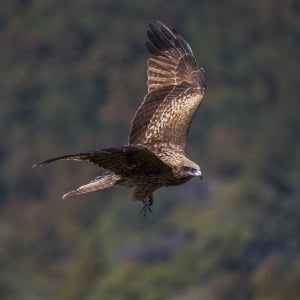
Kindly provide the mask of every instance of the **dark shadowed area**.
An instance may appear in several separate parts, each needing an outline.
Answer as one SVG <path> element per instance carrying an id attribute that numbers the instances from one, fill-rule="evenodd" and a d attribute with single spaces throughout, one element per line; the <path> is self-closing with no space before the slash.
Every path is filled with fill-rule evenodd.
<path id="1" fill-rule="evenodd" d="M 300 294 L 300 103 L 299 99 L 300 73 L 300 5 L 294 0 L 214 1 L 209 0 L 195 1 L 81 0 L 67 1 L 11 0 L 0 3 L 0 163 L 0 299 L 45 300 L 143 299 L 148 300 L 271 300 L 298 299 Z M 131 201 L 131 190 L 118 187 L 64 200 L 60 196 L 99 175 L 101 169 L 86 163 L 61 161 L 43 168 L 30 168 L 33 163 L 55 156 L 126 144 L 132 116 L 146 94 L 146 51 L 144 47 L 148 22 L 157 19 L 178 29 L 190 44 L 200 65 L 206 69 L 207 88 L 203 103 L 192 125 L 187 146 L 187 155 L 200 165 L 204 176 L 202 181 L 194 179 L 182 186 L 156 191 L 153 213 L 145 219 L 139 213 L 142 204 Z"/>

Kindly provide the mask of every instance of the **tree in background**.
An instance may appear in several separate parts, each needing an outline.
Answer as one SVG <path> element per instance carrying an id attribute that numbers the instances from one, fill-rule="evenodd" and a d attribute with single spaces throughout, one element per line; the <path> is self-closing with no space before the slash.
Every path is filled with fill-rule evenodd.
<path id="1" fill-rule="evenodd" d="M 1 145 L 0 216 L 0 299 L 161 299 L 296 299 L 300 293 L 299 242 L 299 168 L 299 101 L 298 97 L 300 16 L 299 8 L 294 1 L 194 1 L 86 1 L 14 1 L 1 4 L 0 17 L 0 88 L 1 92 L 0 127 Z M 137 214 L 138 203 L 130 203 L 130 194 L 119 190 L 105 191 L 70 201 L 61 201 L 60 196 L 68 186 L 72 189 L 83 180 L 97 175 L 97 169 L 77 164 L 59 165 L 45 169 L 43 173 L 31 169 L 32 163 L 56 153 L 67 153 L 73 149 L 92 149 L 121 141 L 126 144 L 129 123 L 146 90 L 146 52 L 143 46 L 148 20 L 159 19 L 182 32 L 188 39 L 200 64 L 205 67 L 208 79 L 205 100 L 191 128 L 188 152 L 193 159 L 203 161 L 204 181 L 200 183 L 196 181 L 178 189 L 159 192 L 160 202 L 152 216 L 145 220 Z"/>

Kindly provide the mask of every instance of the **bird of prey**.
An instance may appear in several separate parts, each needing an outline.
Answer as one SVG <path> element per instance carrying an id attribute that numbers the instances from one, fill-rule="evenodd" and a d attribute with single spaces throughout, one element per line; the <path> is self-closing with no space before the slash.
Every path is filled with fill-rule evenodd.
<path id="1" fill-rule="evenodd" d="M 111 187 L 115 185 L 134 188 L 133 195 L 134 199 L 143 201 L 142 213 L 146 215 L 154 201 L 153 192 L 163 186 L 175 186 L 183 184 L 193 177 L 203 177 L 199 165 L 187 158 L 185 153 L 186 139 L 192 121 L 204 95 L 205 87 L 205 74 L 203 68 L 199 68 L 190 46 L 180 34 L 174 28 L 170 29 L 160 21 L 150 22 L 147 34 L 148 40 L 145 45 L 150 54 L 147 62 L 148 92 L 133 118 L 127 145 L 119 147 L 101 149 L 89 152 L 60 156 L 37 163 L 33 166 L 41 166 L 57 160 L 69 160 L 88 161 L 103 168 L 105 172 L 91 182 L 65 194 L 63 198 L 82 194 Z"/>

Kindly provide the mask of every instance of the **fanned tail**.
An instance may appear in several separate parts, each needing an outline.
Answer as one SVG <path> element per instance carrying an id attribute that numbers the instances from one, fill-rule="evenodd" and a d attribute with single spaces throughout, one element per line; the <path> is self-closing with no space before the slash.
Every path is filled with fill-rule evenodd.
<path id="1" fill-rule="evenodd" d="M 67 193 L 62 196 L 63 199 L 70 197 L 87 193 L 92 192 L 98 190 L 105 189 L 113 186 L 121 179 L 121 175 L 111 174 L 104 174 L 91 181 L 91 182 L 85 185 L 81 186 L 75 190 L 71 191 Z"/>

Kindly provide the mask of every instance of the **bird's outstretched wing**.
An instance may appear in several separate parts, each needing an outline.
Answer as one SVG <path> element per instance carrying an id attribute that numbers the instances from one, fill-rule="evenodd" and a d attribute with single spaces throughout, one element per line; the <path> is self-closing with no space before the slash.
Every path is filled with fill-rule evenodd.
<path id="1" fill-rule="evenodd" d="M 171 168 L 167 165 L 147 148 L 141 145 L 127 145 L 121 147 L 96 150 L 91 152 L 83 153 L 61 156 L 49 159 L 35 164 L 33 167 L 40 166 L 59 160 L 69 160 L 88 161 L 114 173 L 123 176 L 131 175 L 142 176 L 150 175 L 154 176 L 156 175 L 171 174 Z"/>
<path id="2" fill-rule="evenodd" d="M 149 40 L 145 45 L 151 55 L 148 60 L 148 93 L 145 97 L 143 102 L 136 112 L 132 122 L 129 138 L 129 144 L 144 144 L 152 150 L 159 148 L 159 144 L 168 144 L 180 151 L 184 152 L 185 149 L 186 139 L 192 120 L 200 104 L 204 94 L 205 86 L 205 77 L 204 70 L 198 67 L 192 51 L 189 45 L 175 29 L 171 30 L 162 23 L 158 21 L 154 23 L 150 23 L 147 35 Z"/>

